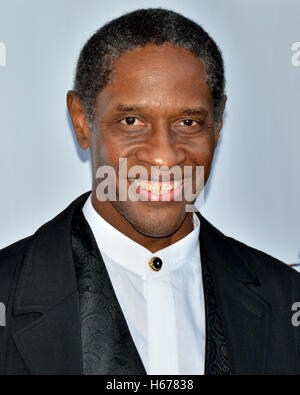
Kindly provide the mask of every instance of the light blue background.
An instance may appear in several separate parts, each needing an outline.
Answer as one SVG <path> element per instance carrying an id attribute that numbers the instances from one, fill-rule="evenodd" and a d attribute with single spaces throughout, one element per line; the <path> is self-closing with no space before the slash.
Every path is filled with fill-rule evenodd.
<path id="1" fill-rule="evenodd" d="M 300 249 L 300 157 L 299 153 L 300 143 L 299 116 L 300 112 L 300 67 L 293 67 L 291 45 L 300 40 L 300 0 L 208 0 L 162 1 L 46 0 L 0 0 L 0 41 L 6 45 L 7 66 L 0 68 L 1 187 L 0 204 L 0 248 L 32 233 L 41 225 L 67 206 L 77 196 L 91 188 L 89 156 L 77 147 L 66 111 L 65 92 L 72 87 L 75 65 L 81 47 L 93 32 L 110 19 L 137 8 L 158 6 L 178 11 L 200 23 L 215 39 L 223 51 L 226 69 L 228 100 L 222 137 L 216 155 L 214 169 L 207 189 L 203 214 L 224 233 L 266 252 L 288 263 L 297 262 Z"/>

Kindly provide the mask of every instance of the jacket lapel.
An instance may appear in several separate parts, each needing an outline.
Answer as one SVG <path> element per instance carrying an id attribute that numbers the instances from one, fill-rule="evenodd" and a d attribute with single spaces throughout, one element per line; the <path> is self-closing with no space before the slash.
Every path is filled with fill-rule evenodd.
<path id="1" fill-rule="evenodd" d="M 82 213 L 82 210 L 78 210 L 73 217 L 72 236 L 75 269 L 78 281 L 80 310 L 83 370 L 84 374 L 93 375 L 113 374 L 118 375 L 135 375 L 146 374 L 143 364 L 135 345 L 115 293 L 103 260 L 92 232 Z"/>
<path id="2" fill-rule="evenodd" d="M 270 305 L 263 295 L 263 290 L 255 274 L 251 268 L 251 261 L 247 262 L 239 254 L 232 240 L 224 235 L 216 229 L 198 213 L 201 223 L 200 239 L 201 259 L 203 264 L 207 265 L 214 283 L 215 295 L 221 318 L 226 341 L 232 374 L 263 374 L 265 370 L 268 346 L 268 334 L 270 329 L 271 315 Z"/>
<path id="3" fill-rule="evenodd" d="M 14 334 L 15 343 L 27 366 L 32 374 L 78 374 L 82 373 L 78 291 L 74 268 L 71 241 L 71 224 L 74 210 L 84 202 L 87 194 L 79 198 L 60 214 L 37 231 L 25 258 L 18 280 L 13 313 L 18 323 L 17 329 Z"/>
<path id="4" fill-rule="evenodd" d="M 31 374 L 38 375 L 75 375 L 82 374 L 82 367 L 80 341 L 80 326 L 78 310 L 78 294 L 75 292 L 57 305 L 46 312 L 39 318 L 35 320 L 14 334 L 14 338 L 16 345 L 24 360 Z"/>
<path id="5" fill-rule="evenodd" d="M 18 350 L 31 374 L 56 374 L 72 375 L 83 374 L 81 335 L 81 328 L 78 286 L 75 271 L 71 236 L 72 230 L 72 220 L 76 211 L 80 209 L 90 193 L 81 196 L 53 220 L 40 228 L 34 236 L 32 244 L 25 258 L 18 280 L 13 313 L 15 323 L 13 333 L 14 340 Z M 121 349 L 126 355 L 126 350 L 130 350 L 133 360 L 126 374 L 145 373 L 143 365 L 136 350 L 121 309 L 116 309 L 117 313 L 114 317 L 115 321 L 114 325 L 115 331 L 122 330 L 120 343 L 111 345 L 102 339 L 104 345 L 103 352 L 109 354 L 112 359 L 106 363 L 105 367 L 107 375 L 118 357 Z M 111 296 L 111 309 L 119 305 L 110 282 L 105 277 L 106 287 L 102 296 L 104 305 L 107 291 Z M 111 328 L 105 327 L 101 334 L 107 338 L 111 337 Z M 114 347 L 107 351 L 105 347 Z"/>

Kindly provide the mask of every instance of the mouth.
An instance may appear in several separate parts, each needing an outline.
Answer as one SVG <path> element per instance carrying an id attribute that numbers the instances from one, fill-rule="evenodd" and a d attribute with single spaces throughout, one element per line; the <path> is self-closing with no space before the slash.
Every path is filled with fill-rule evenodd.
<path id="1" fill-rule="evenodd" d="M 131 179 L 129 180 L 134 186 L 137 194 L 139 194 L 142 200 L 158 202 L 167 202 L 177 200 L 182 200 L 182 192 L 184 183 L 183 179 L 171 181 L 150 181 L 138 179 Z"/>

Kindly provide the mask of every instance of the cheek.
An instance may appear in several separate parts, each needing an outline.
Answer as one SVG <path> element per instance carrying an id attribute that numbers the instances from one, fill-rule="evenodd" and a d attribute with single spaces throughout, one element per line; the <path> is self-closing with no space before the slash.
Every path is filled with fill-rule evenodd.
<path id="1" fill-rule="evenodd" d="M 205 138 L 200 141 L 194 141 L 192 147 L 190 147 L 189 151 L 189 155 L 190 157 L 196 165 L 201 166 L 209 167 L 213 158 L 214 151 L 215 147 L 215 142 L 213 137 L 209 137 L 211 138 Z"/>
<path id="2" fill-rule="evenodd" d="M 189 151 L 189 156 L 192 161 L 194 166 L 203 166 L 204 168 L 204 184 L 207 181 L 210 173 L 213 158 L 214 152 L 214 148 L 215 146 L 213 137 L 209 139 L 205 139 L 201 141 L 201 144 L 194 144 L 193 149 Z"/>
<path id="3" fill-rule="evenodd" d="M 97 163 L 97 166 L 105 165 L 109 165 L 115 168 L 118 168 L 119 158 L 125 157 L 125 153 L 123 148 L 121 144 L 110 136 L 104 136 L 98 135 L 93 142 L 93 154 L 95 159 L 95 163 Z"/>

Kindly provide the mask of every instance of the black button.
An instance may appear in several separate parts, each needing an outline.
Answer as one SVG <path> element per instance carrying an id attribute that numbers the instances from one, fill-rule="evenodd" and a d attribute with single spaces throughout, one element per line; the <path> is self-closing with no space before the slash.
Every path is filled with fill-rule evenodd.
<path id="1" fill-rule="evenodd" d="M 149 262 L 149 264 L 152 270 L 157 271 L 159 271 L 161 269 L 162 265 L 163 264 L 161 259 L 158 257 L 152 257 Z"/>

